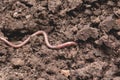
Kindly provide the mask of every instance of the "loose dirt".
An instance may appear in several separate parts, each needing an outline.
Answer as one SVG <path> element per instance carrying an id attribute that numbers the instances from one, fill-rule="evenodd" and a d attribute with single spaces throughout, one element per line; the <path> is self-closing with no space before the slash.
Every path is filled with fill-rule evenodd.
<path id="1" fill-rule="evenodd" d="M 58 44 L 69 41 L 76 41 L 78 45 L 56 50 L 54 49 L 49 49 L 45 44 L 43 36 L 36 36 L 32 38 L 27 44 L 17 49 L 13 48 L 6 44 L 2 41 L 0 41 L 0 80 L 120 80 L 120 0 L 0 0 L 0 36 L 5 38 L 10 41 L 16 44 L 24 40 L 33 33 L 39 30 L 45 31 L 48 35 L 49 40 L 51 44 Z"/>

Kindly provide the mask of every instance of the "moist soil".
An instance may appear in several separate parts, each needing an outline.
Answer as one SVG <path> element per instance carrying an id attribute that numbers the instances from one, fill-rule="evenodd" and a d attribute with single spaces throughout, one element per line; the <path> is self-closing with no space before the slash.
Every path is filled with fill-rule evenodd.
<path id="1" fill-rule="evenodd" d="M 22 40 L 23 41 L 29 36 L 35 32 L 41 30 L 45 31 L 48 35 L 49 40 L 51 45 L 55 45 L 63 43 L 69 41 L 73 41 L 77 42 L 77 46 L 73 46 L 67 47 L 60 49 L 51 49 L 47 47 L 44 40 L 43 35 L 37 36 L 32 37 L 28 43 L 21 47 L 16 49 L 16 48 L 11 47 L 2 41 L 0 39 L 0 80 L 120 80 L 120 0 L 0 0 L 0 36 L 10 41 L 15 44 L 19 44 Z"/>

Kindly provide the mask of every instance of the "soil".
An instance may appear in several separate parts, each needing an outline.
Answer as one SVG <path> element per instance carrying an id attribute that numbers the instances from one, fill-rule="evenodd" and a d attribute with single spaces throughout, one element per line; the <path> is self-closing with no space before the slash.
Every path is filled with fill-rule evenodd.
<path id="1" fill-rule="evenodd" d="M 0 80 L 120 80 L 120 0 L 0 0 L 0 36 L 3 37 L 16 44 L 24 40 L 33 33 L 39 30 L 45 31 L 48 35 L 49 40 L 51 44 L 58 44 L 69 41 L 76 41 L 78 45 L 76 46 L 72 46 L 57 50 L 53 49 L 49 49 L 45 44 L 43 36 L 36 36 L 33 38 L 26 44 L 20 48 L 13 48 L 6 44 L 2 41 L 0 41 Z"/>

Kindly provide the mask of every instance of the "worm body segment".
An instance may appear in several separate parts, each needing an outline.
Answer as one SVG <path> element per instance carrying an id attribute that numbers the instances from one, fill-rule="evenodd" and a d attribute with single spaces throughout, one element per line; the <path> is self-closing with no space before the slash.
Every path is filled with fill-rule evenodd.
<path id="1" fill-rule="evenodd" d="M 4 38 L 0 37 L 0 40 L 4 41 L 5 43 L 12 47 L 17 48 L 21 47 L 27 43 L 30 39 L 30 38 L 35 36 L 38 35 L 42 34 L 44 36 L 45 42 L 48 47 L 52 49 L 58 49 L 70 46 L 76 46 L 78 44 L 76 42 L 72 41 L 61 44 L 57 45 L 51 45 L 48 40 L 48 36 L 47 36 L 46 32 L 42 31 L 38 31 L 34 33 L 25 40 L 19 44 L 14 44 Z"/>

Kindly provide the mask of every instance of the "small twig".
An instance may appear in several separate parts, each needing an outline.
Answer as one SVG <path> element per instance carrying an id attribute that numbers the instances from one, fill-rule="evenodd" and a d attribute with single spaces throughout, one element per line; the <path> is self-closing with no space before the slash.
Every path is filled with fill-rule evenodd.
<path id="1" fill-rule="evenodd" d="M 31 37 L 42 34 L 44 36 L 46 45 L 50 48 L 54 49 L 58 49 L 70 46 L 74 46 L 78 44 L 77 43 L 73 41 L 67 42 L 62 44 L 56 45 L 51 45 L 48 40 L 48 36 L 47 36 L 46 32 L 42 31 L 38 31 L 34 33 L 30 36 L 24 41 L 19 44 L 17 44 L 17 45 L 12 43 L 5 39 L 1 37 L 0 36 L 0 40 L 4 41 L 5 43 L 12 47 L 17 48 L 21 47 L 27 43 L 30 39 Z"/>

